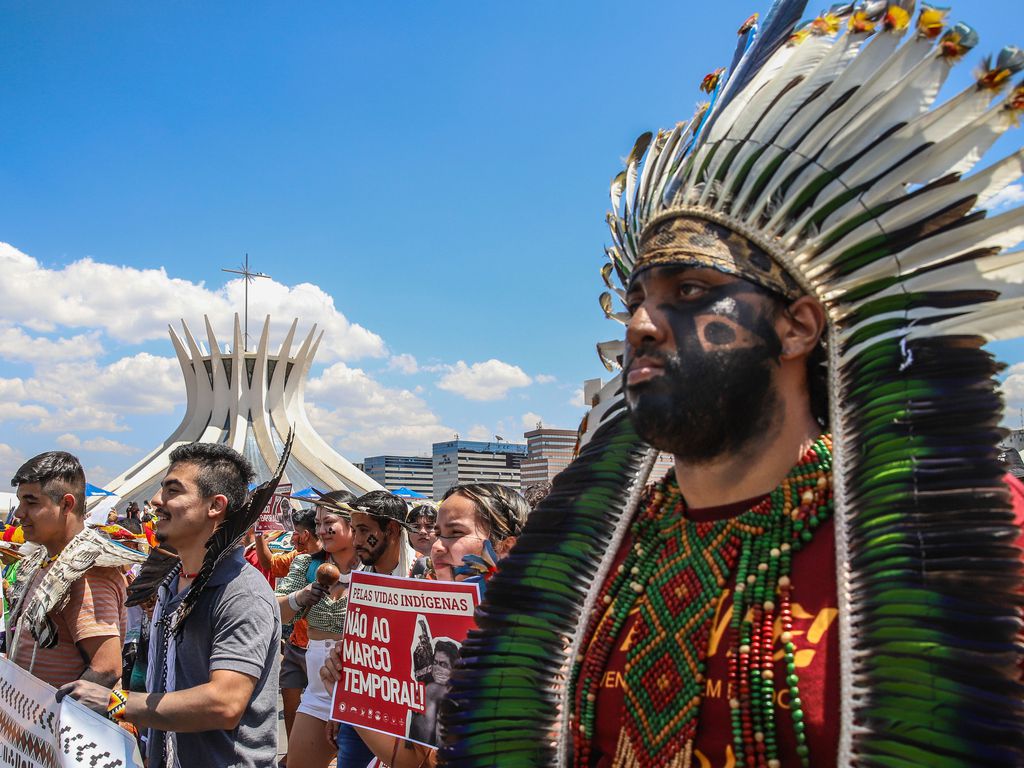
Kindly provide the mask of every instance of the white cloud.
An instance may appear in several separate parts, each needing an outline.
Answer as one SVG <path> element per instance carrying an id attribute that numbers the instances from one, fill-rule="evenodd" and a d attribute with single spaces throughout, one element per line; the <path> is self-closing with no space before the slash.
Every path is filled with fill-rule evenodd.
<path id="1" fill-rule="evenodd" d="M 100 341 L 98 332 L 76 335 L 69 338 L 61 338 L 54 340 L 39 336 L 31 336 L 22 329 L 8 323 L 0 323 L 0 357 L 9 361 L 34 363 L 51 362 L 73 359 L 86 359 L 100 357 L 103 353 L 103 347 Z"/>
<path id="2" fill-rule="evenodd" d="M 361 369 L 350 367 L 343 363 L 335 363 L 324 370 L 320 376 L 310 380 L 307 386 L 307 411 L 311 422 L 320 433 L 333 444 L 342 455 L 352 461 L 358 461 L 367 456 L 385 453 L 422 453 L 431 443 L 451 439 L 454 430 L 443 424 L 422 399 L 409 390 L 385 387 Z"/>
<path id="3" fill-rule="evenodd" d="M 574 390 L 568 402 L 569 405 L 575 407 L 587 408 L 589 406 L 585 401 L 583 388 L 579 387 Z"/>
<path id="4" fill-rule="evenodd" d="M 5 443 L 0 443 L 0 488 L 6 492 L 11 492 L 9 484 L 10 480 L 14 475 L 17 470 L 24 462 L 26 458 L 21 451 Z"/>
<path id="5" fill-rule="evenodd" d="M 388 370 L 396 370 L 407 375 L 417 374 L 419 367 L 416 359 L 413 355 L 406 353 L 391 356 L 389 361 Z"/>
<path id="6" fill-rule="evenodd" d="M 473 441 L 490 442 L 494 440 L 494 431 L 486 426 L 480 424 L 476 424 L 471 427 L 465 435 L 461 435 L 462 439 Z"/>
<path id="7" fill-rule="evenodd" d="M 540 384 L 545 384 L 554 383 L 558 380 L 555 376 L 546 374 L 539 374 L 533 377 L 534 382 Z"/>
<path id="8" fill-rule="evenodd" d="M 137 449 L 133 447 L 105 437 L 98 437 L 82 441 L 77 435 L 66 433 L 56 438 L 56 443 L 69 451 L 82 450 L 105 453 L 124 454 L 129 455 L 137 453 Z"/>
<path id="9" fill-rule="evenodd" d="M 506 397 L 510 389 L 528 386 L 532 380 L 520 367 L 491 358 L 484 362 L 468 365 L 461 360 L 452 366 L 447 366 L 448 371 L 438 382 L 438 388 L 456 393 L 468 399 L 479 401 L 498 400 Z"/>
<path id="10" fill-rule="evenodd" d="M 34 394 L 34 399 L 57 405 L 103 405 L 134 413 L 169 413 L 176 403 L 185 401 L 185 391 L 179 365 L 175 359 L 143 352 L 131 356 L 123 357 L 105 366 L 93 362 L 65 363 L 46 368 L 26 384 L 26 389 Z"/>
<path id="11" fill-rule="evenodd" d="M 538 423 L 543 423 L 543 419 L 539 414 L 532 412 L 526 412 L 521 419 L 522 426 L 524 431 L 530 431 L 536 428 Z"/>
<path id="12" fill-rule="evenodd" d="M 1017 412 L 1024 407 L 1024 363 L 1018 363 L 1011 366 L 1008 370 L 1008 375 L 1001 385 L 1002 392 L 1006 403 L 1007 415 L 1011 416 L 1015 414 L 1009 412 Z M 1016 422 L 1016 418 L 1011 420 Z"/>
<path id="13" fill-rule="evenodd" d="M 991 212 L 997 212 L 1011 207 L 1017 204 L 1024 202 L 1024 184 L 1017 183 L 1009 185 L 985 202 L 985 207 Z"/>
<path id="14" fill-rule="evenodd" d="M 186 399 L 177 360 L 140 352 L 107 365 L 100 365 L 94 361 L 61 363 L 42 367 L 33 378 L 23 383 L 21 398 L 36 402 L 30 417 L 37 419 L 32 428 L 37 432 L 127 431 L 122 419 L 125 414 L 147 414 L 168 413 Z M 17 380 L 7 380 L 7 386 L 17 391 L 10 383 Z M 4 385 L 0 384 L 0 398 Z"/>
<path id="15" fill-rule="evenodd" d="M 165 338 L 168 324 L 176 324 L 181 317 L 196 331 L 203 328 L 203 315 L 209 315 L 215 329 L 231 329 L 234 314 L 242 312 L 244 284 L 240 278 L 212 291 L 202 284 L 169 276 L 164 269 L 144 269 L 106 264 L 87 257 L 58 269 L 46 269 L 34 258 L 5 243 L 0 243 L 0 306 L 4 307 L 6 320 L 46 334 L 62 327 L 95 329 L 118 341 L 133 343 Z M 264 316 L 271 315 L 274 338 L 282 338 L 294 316 L 316 324 L 326 333 L 318 356 L 326 361 L 385 355 L 385 345 L 380 336 L 349 320 L 335 308 L 332 297 L 314 284 L 304 283 L 289 287 L 270 279 L 255 281 L 250 287 L 250 335 L 257 336 Z"/>

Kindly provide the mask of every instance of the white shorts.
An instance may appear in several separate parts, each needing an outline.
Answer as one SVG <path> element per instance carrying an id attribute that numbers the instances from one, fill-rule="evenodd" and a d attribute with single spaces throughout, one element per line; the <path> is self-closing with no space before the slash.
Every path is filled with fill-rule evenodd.
<path id="1" fill-rule="evenodd" d="M 326 661 L 329 651 L 338 640 L 314 640 L 310 639 L 305 656 L 305 660 L 307 675 L 307 686 L 302 692 L 299 705 L 296 711 L 324 721 L 329 720 L 333 690 L 333 685 L 330 691 L 326 689 L 320 677 L 320 671 Z"/>

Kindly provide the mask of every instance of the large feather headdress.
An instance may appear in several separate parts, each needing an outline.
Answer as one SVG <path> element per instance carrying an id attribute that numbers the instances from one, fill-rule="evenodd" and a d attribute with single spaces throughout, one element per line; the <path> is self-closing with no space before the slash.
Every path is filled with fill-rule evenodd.
<path id="1" fill-rule="evenodd" d="M 833 432 L 842 692 L 840 765 L 1014 765 L 1024 763 L 1024 712 L 1019 681 L 1020 559 L 1013 516 L 996 451 L 1003 409 L 994 378 L 1001 367 L 982 346 L 986 341 L 1020 336 L 1024 330 L 1024 251 L 1006 251 L 1024 241 L 1024 208 L 987 212 L 992 197 L 1024 174 L 1024 150 L 975 169 L 998 138 L 1021 120 L 1024 87 L 1011 81 L 1024 65 L 1024 53 L 1012 47 L 987 60 L 970 86 L 938 106 L 935 99 L 950 71 L 978 41 L 974 30 L 963 24 L 946 27 L 946 10 L 924 6 L 914 21 L 912 0 L 841 6 L 799 27 L 804 1 L 777 0 L 759 30 L 744 24 L 732 66 L 704 80 L 711 99 L 687 124 L 640 137 L 612 185 L 611 233 L 601 306 L 612 319 L 626 320 L 613 304 L 644 259 L 643 237 L 667 222 L 682 220 L 734 232 L 772 258 L 756 276 L 743 264 L 735 272 L 786 295 L 809 294 L 823 302 L 828 316 L 830 421 Z M 565 673 L 579 650 L 581 630 L 632 516 L 656 453 L 639 440 L 625 414 L 618 376 L 588 416 L 578 460 L 558 478 L 492 581 L 442 717 L 449 737 L 440 759 L 447 765 L 509 764 L 535 766 L 564 764 L 569 741 Z M 597 345 L 610 371 L 620 363 L 622 341 Z"/>

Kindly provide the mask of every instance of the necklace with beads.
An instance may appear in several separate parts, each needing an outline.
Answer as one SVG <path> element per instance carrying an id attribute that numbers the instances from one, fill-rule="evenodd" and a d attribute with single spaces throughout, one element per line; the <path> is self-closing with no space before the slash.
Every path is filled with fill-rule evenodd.
<path id="1" fill-rule="evenodd" d="M 605 582 L 585 634 L 584 653 L 576 660 L 571 677 L 575 766 L 589 766 L 595 729 L 598 691 L 611 653 L 631 615 L 636 614 L 634 641 L 627 652 L 623 682 L 624 706 L 621 735 L 612 766 L 689 766 L 696 736 L 712 620 L 724 590 L 735 573 L 732 617 L 729 626 L 729 671 L 732 742 L 737 765 L 776 768 L 781 767 L 776 730 L 773 626 L 779 621 L 787 674 L 781 685 L 789 694 L 798 756 L 804 766 L 810 765 L 792 641 L 791 574 L 792 555 L 812 539 L 815 529 L 832 514 L 830 436 L 819 438 L 771 495 L 742 514 L 723 520 L 699 522 L 686 519 L 683 499 L 672 473 L 650 489 L 645 505 L 631 527 L 632 545 L 615 574 Z"/>

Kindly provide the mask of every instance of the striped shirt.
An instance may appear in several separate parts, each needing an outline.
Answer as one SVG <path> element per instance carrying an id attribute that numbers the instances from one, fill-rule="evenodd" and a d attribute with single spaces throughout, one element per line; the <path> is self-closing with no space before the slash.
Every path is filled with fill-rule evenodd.
<path id="1" fill-rule="evenodd" d="M 99 637 L 119 637 L 123 644 L 127 619 L 124 603 L 126 598 L 126 582 L 122 571 L 117 568 L 92 567 L 69 587 L 67 604 L 60 611 L 51 611 L 48 615 L 57 628 L 59 642 L 52 648 L 42 648 L 37 645 L 26 626 L 13 661 L 36 677 L 55 687 L 80 679 L 89 664 L 77 643 L 85 639 Z M 27 606 L 47 570 L 42 567 L 35 572 L 22 604 Z"/>

